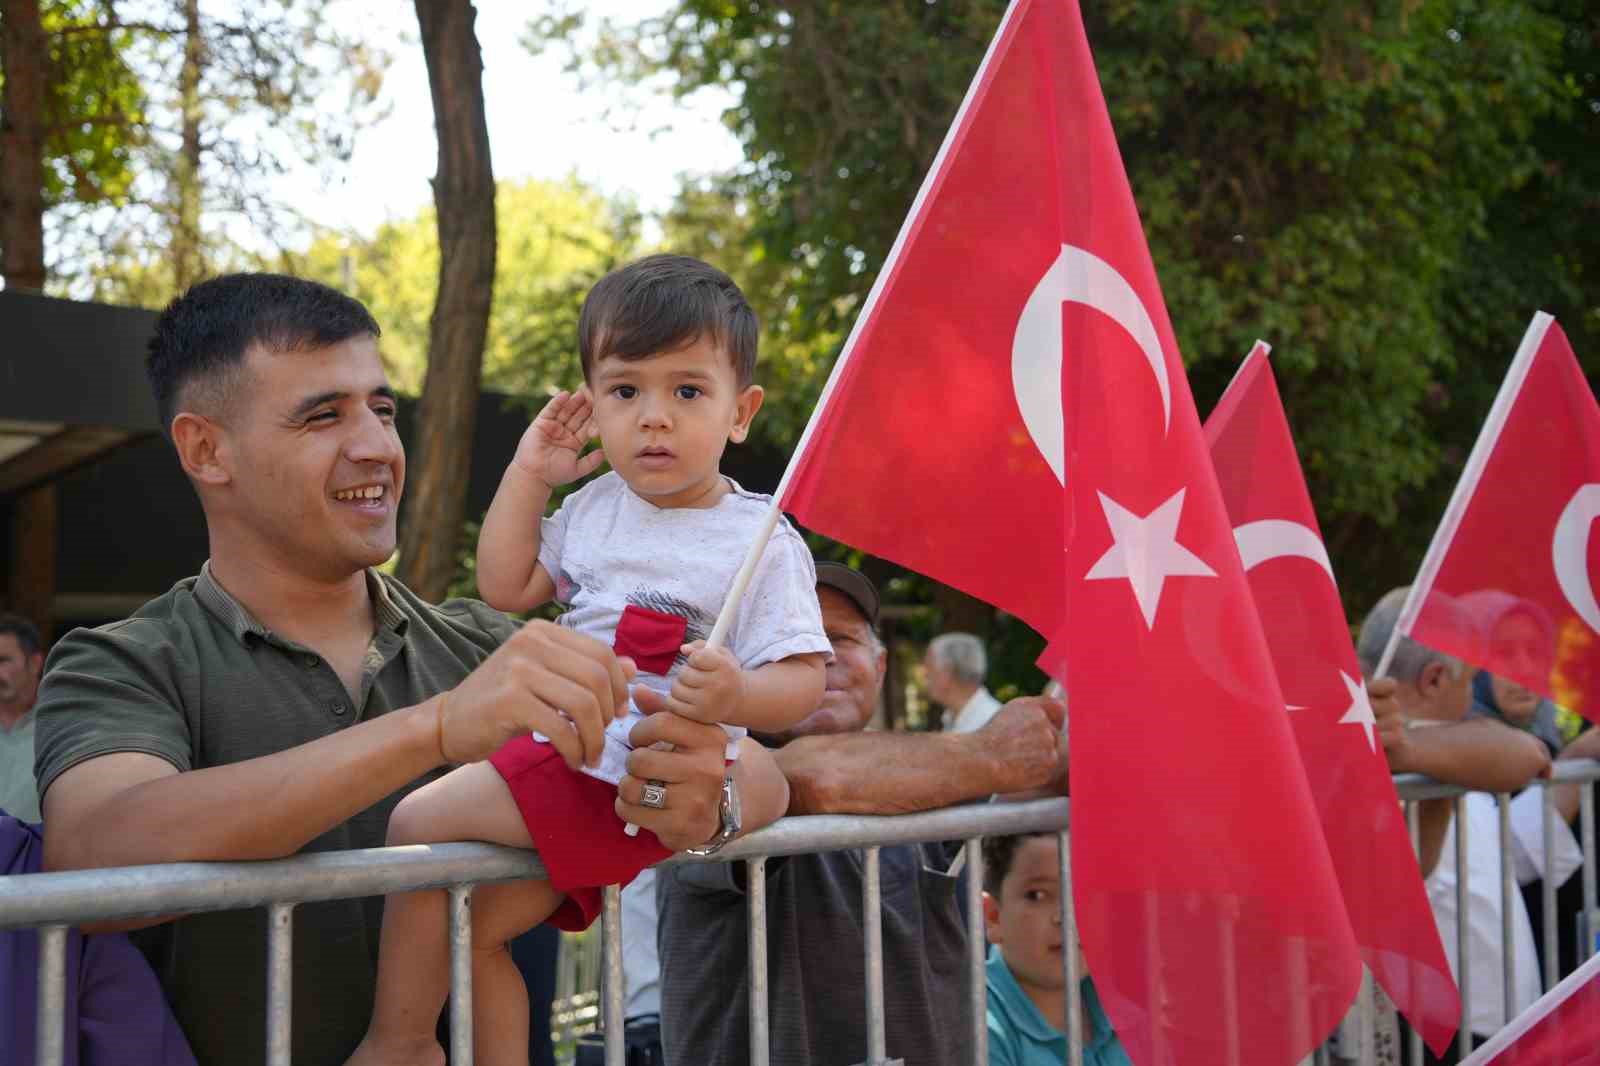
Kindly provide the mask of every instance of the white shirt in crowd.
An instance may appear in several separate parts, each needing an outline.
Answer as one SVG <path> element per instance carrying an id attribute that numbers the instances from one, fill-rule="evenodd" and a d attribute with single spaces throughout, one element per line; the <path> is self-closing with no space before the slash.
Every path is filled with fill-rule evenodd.
<path id="1" fill-rule="evenodd" d="M 1471 793 L 1466 798 L 1466 824 L 1468 855 L 1469 986 L 1471 1030 L 1478 1035 L 1490 1035 L 1505 1023 L 1502 948 L 1500 839 L 1497 801 L 1491 794 Z M 1542 788 L 1529 788 L 1510 801 L 1511 844 L 1513 871 L 1518 884 L 1529 884 L 1543 877 Z M 1457 827 L 1454 822 L 1446 834 L 1440 860 L 1426 884 L 1438 931 L 1453 975 L 1459 984 L 1455 834 Z M 1530 920 L 1520 892 L 1512 893 L 1513 1006 L 1518 1014 L 1540 997 L 1542 984 Z M 1555 881 L 1558 886 L 1582 865 L 1582 853 L 1567 823 L 1556 815 L 1553 852 Z"/>
<path id="2" fill-rule="evenodd" d="M 955 715 L 951 728 L 952 732 L 962 733 L 973 732 L 983 727 L 1003 705 L 985 687 L 980 686 Z"/>

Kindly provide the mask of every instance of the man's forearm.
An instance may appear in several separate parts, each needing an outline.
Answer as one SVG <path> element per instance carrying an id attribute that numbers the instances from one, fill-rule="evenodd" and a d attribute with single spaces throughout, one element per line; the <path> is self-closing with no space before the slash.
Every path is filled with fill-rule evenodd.
<path id="1" fill-rule="evenodd" d="M 1391 767 L 1395 773 L 1410 772 L 1419 773 L 1445 782 L 1486 791 L 1516 791 L 1547 770 L 1550 758 L 1542 742 L 1531 735 L 1487 719 L 1471 720 L 1432 728 L 1408 730 L 1403 751 L 1389 750 Z"/>
<path id="2" fill-rule="evenodd" d="M 772 823 L 784 815 L 790 803 L 790 788 L 772 753 L 747 737 L 740 742 L 740 755 L 732 769 L 737 781 L 741 803 L 742 825 L 741 833 L 748 833 Z"/>
<path id="3" fill-rule="evenodd" d="M 247 761 L 182 773 L 151 774 L 135 770 L 139 778 L 119 788 L 116 781 L 80 781 L 61 787 L 79 769 L 94 776 L 99 762 L 119 759 L 114 754 L 79 765 L 58 778 L 44 798 L 51 832 L 46 835 L 46 868 L 55 869 L 90 868 L 162 862 L 265 859 L 286 856 L 440 764 L 433 700 L 290 749 Z"/>
<path id="4" fill-rule="evenodd" d="M 789 814 L 891 814 L 927 810 L 1027 787 L 1033 783 L 1017 783 L 975 740 L 977 734 L 917 734 L 876 732 L 809 736 L 792 741 L 776 752 L 777 761 L 790 785 Z"/>

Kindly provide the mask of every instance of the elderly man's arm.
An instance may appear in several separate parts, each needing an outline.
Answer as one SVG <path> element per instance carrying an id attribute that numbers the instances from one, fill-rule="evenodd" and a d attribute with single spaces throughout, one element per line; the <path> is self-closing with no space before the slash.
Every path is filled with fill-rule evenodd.
<path id="1" fill-rule="evenodd" d="M 1548 771 L 1551 760 L 1543 742 L 1530 734 L 1485 717 L 1418 729 L 1409 728 L 1395 696 L 1396 685 L 1391 679 L 1370 682 L 1369 687 L 1372 707 L 1391 773 L 1418 773 L 1441 781 L 1477 790 L 1504 792 L 1516 791 Z"/>
<path id="2" fill-rule="evenodd" d="M 1008 702 L 981 730 L 967 734 L 866 732 L 807 736 L 792 741 L 774 754 L 790 786 L 789 814 L 897 814 L 931 809 L 1002 793 L 1014 793 L 1048 786 L 1061 771 L 1059 740 L 1065 709 L 1061 702 L 1035 697 Z"/>

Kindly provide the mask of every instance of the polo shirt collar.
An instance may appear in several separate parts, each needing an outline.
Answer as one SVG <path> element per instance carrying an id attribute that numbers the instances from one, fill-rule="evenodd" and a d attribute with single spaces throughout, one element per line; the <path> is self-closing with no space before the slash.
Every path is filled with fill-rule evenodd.
<path id="1" fill-rule="evenodd" d="M 1011 970 L 1004 960 L 998 945 L 991 945 L 987 967 L 988 978 L 992 988 L 1006 1007 L 1009 1018 L 1020 1028 L 1029 1039 L 1040 1042 L 1065 1039 L 1065 1035 L 1046 1022 L 1032 1001 L 1016 982 Z"/>
<path id="2" fill-rule="evenodd" d="M 214 577 L 208 560 L 203 564 L 194 588 L 194 594 L 203 606 L 222 621 L 241 643 L 249 634 L 265 640 L 272 637 L 271 632 L 242 604 L 233 597 Z M 403 636 L 409 620 L 380 575 L 371 568 L 366 568 L 365 575 L 379 633 L 390 631 Z"/>

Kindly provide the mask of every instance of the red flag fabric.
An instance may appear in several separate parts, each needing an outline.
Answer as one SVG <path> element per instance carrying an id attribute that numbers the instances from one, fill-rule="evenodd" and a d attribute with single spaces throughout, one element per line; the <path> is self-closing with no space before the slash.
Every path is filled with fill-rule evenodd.
<path id="1" fill-rule="evenodd" d="M 1356 993 L 1360 961 L 1221 500 L 1075 4 L 1072 0 L 1014 0 L 828 385 L 778 498 L 805 525 L 948 582 L 1019 615 L 1053 639 L 1042 666 L 1065 681 L 1072 703 L 1073 886 L 1087 962 L 1113 1026 L 1138 1066 L 1179 1061 L 1279 1066 L 1300 1060 L 1330 1032 Z"/>
<path id="2" fill-rule="evenodd" d="M 1375 736 L 1375 723 L 1337 588 L 1277 389 L 1265 344 L 1258 341 L 1204 426 L 1226 509 L 1289 711 L 1289 717 L 1362 958 L 1394 1002 L 1437 1054 L 1443 1054 L 1460 1022 L 1460 1003 L 1387 764 Z"/>
<path id="3" fill-rule="evenodd" d="M 1462 1062 L 1464 1066 L 1600 1066 L 1600 954 L 1580 967 Z"/>
<path id="4" fill-rule="evenodd" d="M 1540 693 L 1594 721 L 1600 721 L 1600 613 L 1593 582 L 1600 546 L 1590 537 L 1593 520 L 1600 515 L 1600 410 L 1561 327 L 1542 311 L 1535 317 L 1515 357 L 1420 570 L 1396 630 Z"/>

